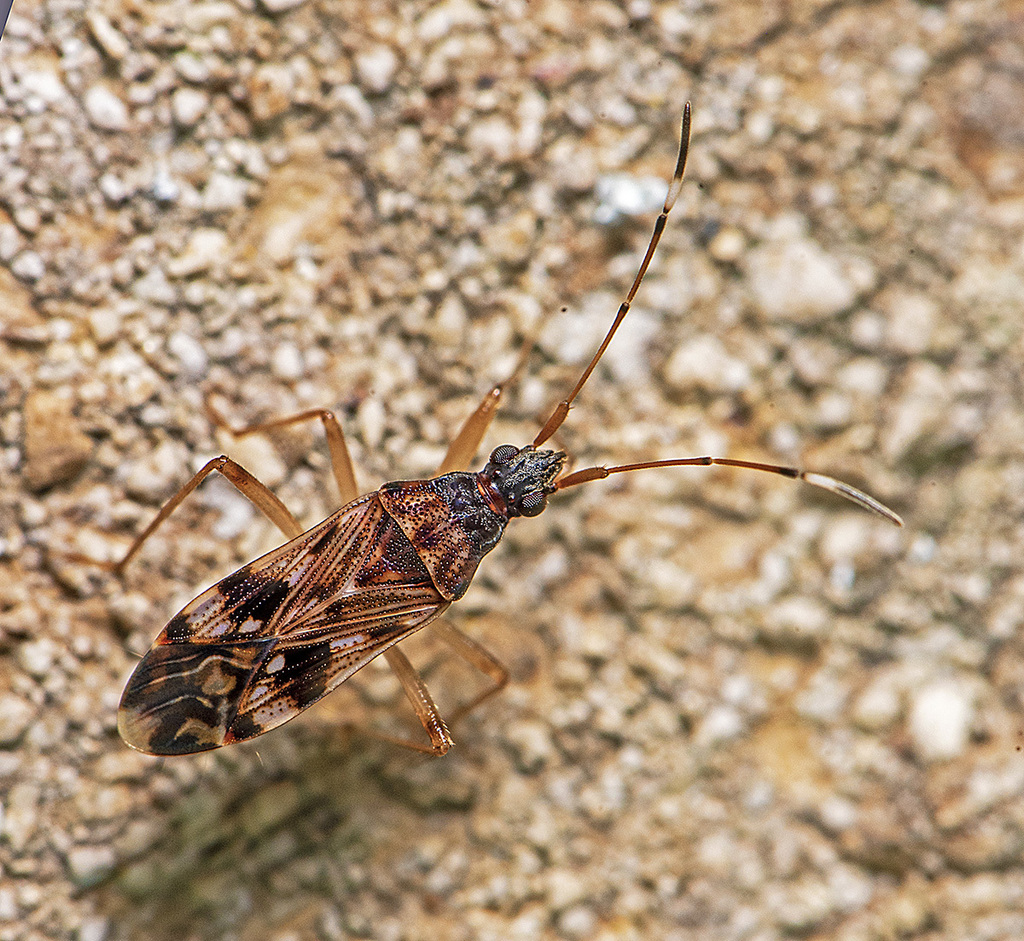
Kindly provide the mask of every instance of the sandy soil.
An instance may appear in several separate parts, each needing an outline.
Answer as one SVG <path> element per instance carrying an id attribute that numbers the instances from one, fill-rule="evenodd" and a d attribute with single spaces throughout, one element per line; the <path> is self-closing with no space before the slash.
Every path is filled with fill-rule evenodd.
<path id="1" fill-rule="evenodd" d="M 753 939 L 1024 938 L 1024 573 L 1020 562 L 1024 520 L 1024 14 L 1018 3 L 531 2 L 296 0 L 149 3 L 17 0 L 0 54 L 0 939 Z M 632 279 L 671 170 L 684 100 L 695 106 L 688 179 L 637 304 L 558 440 L 580 465 L 710 453 L 803 465 L 865 486 L 907 518 L 902 531 L 816 489 L 760 474 L 692 469 L 638 474 L 564 494 L 539 519 L 513 524 L 452 619 L 510 665 L 513 683 L 455 729 L 456 748 L 434 761 L 338 728 L 407 721 L 386 670 L 373 669 L 299 720 L 258 740 L 191 759 L 159 760 L 132 752 L 116 737 L 116 702 L 137 655 L 197 591 L 281 540 L 224 481 L 211 480 L 173 516 L 121 579 L 59 553 L 114 559 L 193 470 L 225 449 L 269 484 L 308 525 L 338 504 L 320 431 L 311 426 L 234 442 L 209 420 L 208 395 L 238 424 L 328 405 L 343 418 L 363 486 L 431 473 L 460 422 L 533 334 L 538 348 L 482 447 L 531 440 L 538 418 L 573 382 Z M 480 681 L 426 638 L 409 647 L 444 709 L 468 699 Z"/>

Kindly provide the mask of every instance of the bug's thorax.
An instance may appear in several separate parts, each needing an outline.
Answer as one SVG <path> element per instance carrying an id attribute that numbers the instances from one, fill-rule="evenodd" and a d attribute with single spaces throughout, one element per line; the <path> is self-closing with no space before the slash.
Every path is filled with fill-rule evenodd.
<path id="1" fill-rule="evenodd" d="M 377 495 L 387 513 L 395 520 L 430 573 L 437 588 L 448 601 L 455 601 L 464 594 L 481 559 L 499 542 L 510 519 L 519 516 L 534 516 L 541 512 L 566 459 L 564 453 L 505 445 L 496 449 L 483 469 L 479 473 L 453 472 L 425 480 L 391 482 L 381 487 Z"/>

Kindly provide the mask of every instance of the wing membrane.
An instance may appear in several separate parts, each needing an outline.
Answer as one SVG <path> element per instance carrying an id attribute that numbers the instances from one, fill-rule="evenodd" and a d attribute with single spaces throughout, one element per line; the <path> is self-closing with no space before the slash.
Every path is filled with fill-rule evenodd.
<path id="1" fill-rule="evenodd" d="M 350 504 L 302 536 L 233 573 L 193 601 L 171 620 L 136 669 L 123 695 L 119 715 L 119 730 L 129 745 L 153 754 L 186 754 L 252 738 L 294 717 L 395 643 L 434 620 L 448 607 L 410 544 L 373 494 Z"/>

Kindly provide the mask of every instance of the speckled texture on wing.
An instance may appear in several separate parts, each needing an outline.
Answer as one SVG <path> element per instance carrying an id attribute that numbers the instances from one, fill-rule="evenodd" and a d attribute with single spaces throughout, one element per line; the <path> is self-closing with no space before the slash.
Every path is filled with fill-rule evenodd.
<path id="1" fill-rule="evenodd" d="M 170 621 L 133 673 L 122 697 L 119 713 L 120 734 L 131 746 L 153 754 L 188 754 L 251 738 L 287 721 L 330 691 L 391 645 L 429 623 L 448 607 L 407 538 L 384 510 L 375 493 L 351 503 L 303 535 L 233 573 L 195 599 Z"/>

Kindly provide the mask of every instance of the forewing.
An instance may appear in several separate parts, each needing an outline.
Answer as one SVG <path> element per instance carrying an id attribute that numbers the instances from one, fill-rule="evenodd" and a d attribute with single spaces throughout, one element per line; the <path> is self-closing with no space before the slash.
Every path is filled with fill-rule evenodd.
<path id="1" fill-rule="evenodd" d="M 432 621 L 448 607 L 407 539 L 383 509 L 374 494 L 350 504 L 308 532 L 232 574 L 194 600 L 172 619 L 134 671 L 120 702 L 119 729 L 129 745 L 151 754 L 187 754 L 254 737 L 294 717 L 390 646 Z"/>

